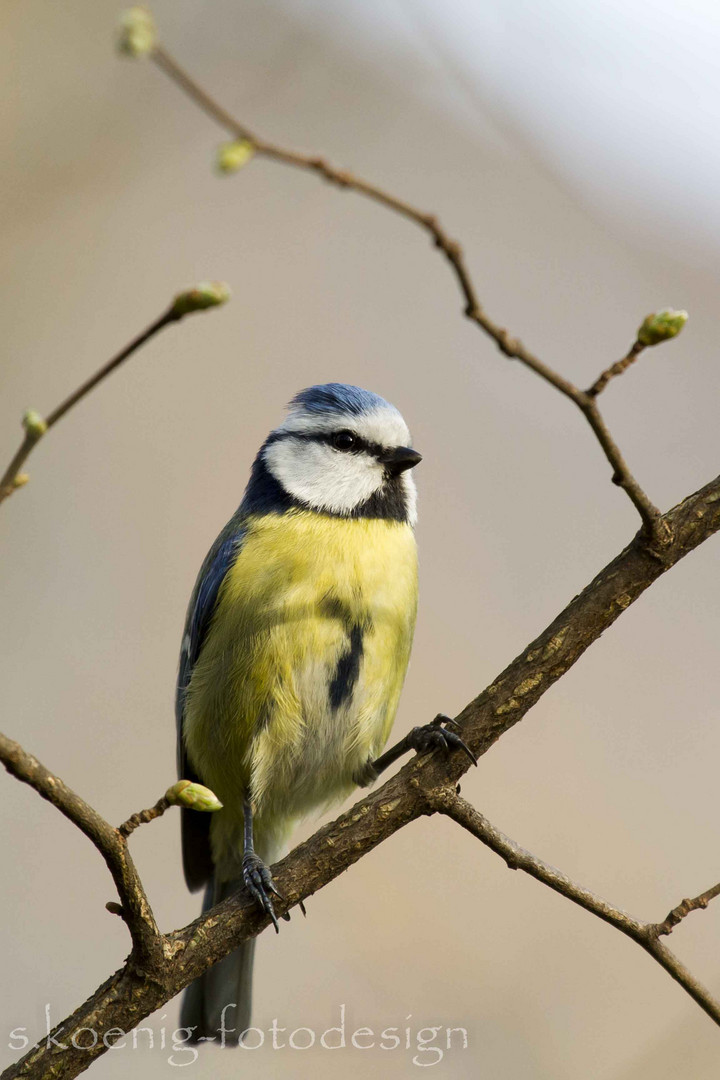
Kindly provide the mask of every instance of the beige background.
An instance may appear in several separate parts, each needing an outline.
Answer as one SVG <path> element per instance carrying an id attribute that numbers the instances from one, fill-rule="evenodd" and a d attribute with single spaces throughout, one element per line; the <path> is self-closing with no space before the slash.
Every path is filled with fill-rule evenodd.
<path id="1" fill-rule="evenodd" d="M 23 408 L 47 410 L 157 314 L 177 288 L 206 277 L 227 279 L 235 292 L 230 306 L 166 331 L 51 434 L 30 462 L 31 484 L 2 510 L 2 726 L 115 822 L 155 800 L 174 777 L 173 682 L 186 600 L 205 550 L 240 499 L 253 453 L 296 389 L 330 379 L 359 383 L 386 396 L 401 408 L 425 457 L 419 470 L 422 591 L 416 645 L 395 731 L 459 708 L 488 682 L 627 541 L 638 524 L 578 415 L 540 381 L 506 361 L 462 318 L 454 283 L 422 234 L 372 205 L 269 162 L 255 162 L 235 178 L 216 178 L 210 166 L 220 133 L 151 66 L 120 61 L 110 49 L 115 3 L 5 0 L 0 9 L 3 129 L 1 454 L 15 450 Z M 355 48 L 350 13 L 357 0 L 310 5 L 163 0 L 154 5 L 167 43 L 225 103 L 270 137 L 324 153 L 431 210 L 463 241 L 487 310 L 582 385 L 624 352 L 645 312 L 669 304 L 692 310 L 683 338 L 647 356 L 606 397 L 607 416 L 638 477 L 658 504 L 668 507 L 718 471 L 717 261 L 677 249 L 658 226 L 652 249 L 564 185 L 481 102 L 457 104 L 451 76 L 419 49 Z M 470 1047 L 449 1052 L 433 1074 L 487 1080 L 709 1080 L 718 1076 L 720 1037 L 711 1022 L 640 950 L 606 926 L 519 874 L 448 823 L 432 820 L 404 831 L 309 902 L 307 913 L 258 946 L 255 1023 L 325 1030 L 345 1002 L 349 1027 L 466 1026 Z M 718 545 L 711 541 L 651 589 L 466 780 L 463 793 L 519 842 L 640 917 L 654 918 L 718 879 L 717 725 Z M 28 789 L 0 776 L 3 872 L 0 887 L 0 1062 L 13 1061 L 7 1035 L 16 1026 L 41 1036 L 45 1002 L 58 1021 L 122 962 L 128 934 L 103 908 L 114 893 L 105 867 L 84 838 Z M 411 1051 L 271 1051 L 204 1053 L 193 1075 L 259 1077 L 416 1075 Z M 162 927 L 181 926 L 198 912 L 181 879 L 177 820 L 170 814 L 134 838 L 132 846 Z M 720 994 L 720 906 L 691 917 L 672 938 L 679 954 Z M 165 1076 L 170 1049 L 108 1053 L 94 1068 L 95 1077 Z M 177 1023 L 175 1001 L 150 1021 L 156 1033 Z"/>

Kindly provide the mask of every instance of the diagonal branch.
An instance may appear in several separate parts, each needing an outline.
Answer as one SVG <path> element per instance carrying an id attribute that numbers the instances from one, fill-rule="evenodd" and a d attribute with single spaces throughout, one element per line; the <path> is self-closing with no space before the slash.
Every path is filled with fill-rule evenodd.
<path id="1" fill-rule="evenodd" d="M 656 579 L 720 529 L 720 476 L 662 517 L 671 539 L 661 558 L 650 550 L 639 534 L 457 718 L 465 741 L 478 756 L 485 753 L 500 736 L 521 719 L 540 698 Z M 55 1080 L 67 1080 L 85 1070 L 118 1039 L 152 1011 L 160 1007 L 204 971 L 250 937 L 257 935 L 270 921 L 242 894 L 228 899 L 183 928 L 161 938 L 165 962 L 151 979 L 140 977 L 131 963 L 118 971 L 62 1024 L 61 1046 L 43 1042 L 3 1073 L 2 1080 L 43 1080 L 51 1074 Z M 434 812 L 437 793 L 456 783 L 471 765 L 464 754 L 431 755 L 416 757 L 386 783 L 298 847 L 273 869 L 273 877 L 285 899 L 277 905 L 278 916 L 327 884 L 412 820 Z M 716 1019 L 701 990 L 691 990 L 694 978 L 657 938 L 642 945 Z M 72 1032 L 88 1026 L 100 1034 L 95 1047 L 79 1050 L 71 1042 Z M 44 797 L 56 792 L 58 780 L 52 777 Z M 28 782 L 27 772 L 12 770 Z M 76 820 L 66 804 L 62 811 Z"/>
<path id="2" fill-rule="evenodd" d="M 550 367 L 487 315 L 482 306 L 460 243 L 451 238 L 434 215 L 425 212 L 345 170 L 334 167 L 321 157 L 295 152 L 261 138 L 216 102 L 178 63 L 163 46 L 156 44 L 150 55 L 156 65 L 212 119 L 233 136 L 251 143 L 255 154 L 309 171 L 342 188 L 354 191 L 415 223 L 429 234 L 435 247 L 444 255 L 456 279 L 464 300 L 464 314 L 490 337 L 505 356 L 519 361 L 570 400 L 579 408 L 595 435 L 612 469 L 612 481 L 624 490 L 640 515 L 646 536 L 661 549 L 669 541 L 660 520 L 661 512 L 651 501 L 634 477 L 600 413 L 595 399 L 597 392 L 582 390 Z"/>
<path id="3" fill-rule="evenodd" d="M 509 868 L 521 870 L 614 927 L 637 943 L 655 959 L 686 991 L 715 1022 L 720 1026 L 720 1003 L 710 992 L 659 939 L 660 934 L 671 932 L 672 926 L 665 927 L 679 909 L 675 909 L 663 924 L 643 923 L 573 881 L 561 871 L 534 856 L 500 831 L 466 801 L 449 788 L 438 790 L 432 794 L 430 801 L 434 809 L 451 818 L 505 860 Z M 720 892 L 719 885 L 694 901 L 684 901 L 688 911 L 694 907 L 707 906 L 708 900 Z M 684 912 L 675 919 L 674 925 L 688 912 Z"/>

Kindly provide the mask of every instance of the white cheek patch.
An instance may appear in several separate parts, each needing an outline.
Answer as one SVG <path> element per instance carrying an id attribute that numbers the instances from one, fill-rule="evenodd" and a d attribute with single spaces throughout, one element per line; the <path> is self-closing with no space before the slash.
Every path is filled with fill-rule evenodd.
<path id="1" fill-rule="evenodd" d="M 348 513 L 361 504 L 382 487 L 384 479 L 384 468 L 366 453 L 345 453 L 335 450 L 328 444 L 289 436 L 270 443 L 264 451 L 264 459 L 271 472 L 288 493 L 314 509 L 337 513 Z"/>

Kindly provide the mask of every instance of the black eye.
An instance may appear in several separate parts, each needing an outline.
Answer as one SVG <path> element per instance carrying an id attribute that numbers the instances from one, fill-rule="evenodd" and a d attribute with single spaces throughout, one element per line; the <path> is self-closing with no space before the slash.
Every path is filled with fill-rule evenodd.
<path id="1" fill-rule="evenodd" d="M 352 449 L 356 446 L 358 441 L 356 436 L 351 431 L 343 430 L 333 435 L 332 440 L 332 445 L 337 449 L 343 451 L 348 451 Z"/>

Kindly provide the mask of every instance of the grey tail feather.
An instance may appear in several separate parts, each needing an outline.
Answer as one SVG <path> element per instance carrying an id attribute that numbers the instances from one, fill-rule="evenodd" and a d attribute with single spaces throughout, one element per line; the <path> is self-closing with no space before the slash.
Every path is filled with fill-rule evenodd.
<path id="1" fill-rule="evenodd" d="M 191 1030 L 188 1037 L 191 1043 L 214 1040 L 225 1045 L 237 1045 L 243 1032 L 249 1028 L 252 1002 L 252 974 L 256 939 L 252 937 L 190 984 L 184 992 L 180 1016 L 180 1027 Z M 206 911 L 232 893 L 244 888 L 242 878 L 220 883 L 209 882 L 205 892 L 202 911 Z"/>

